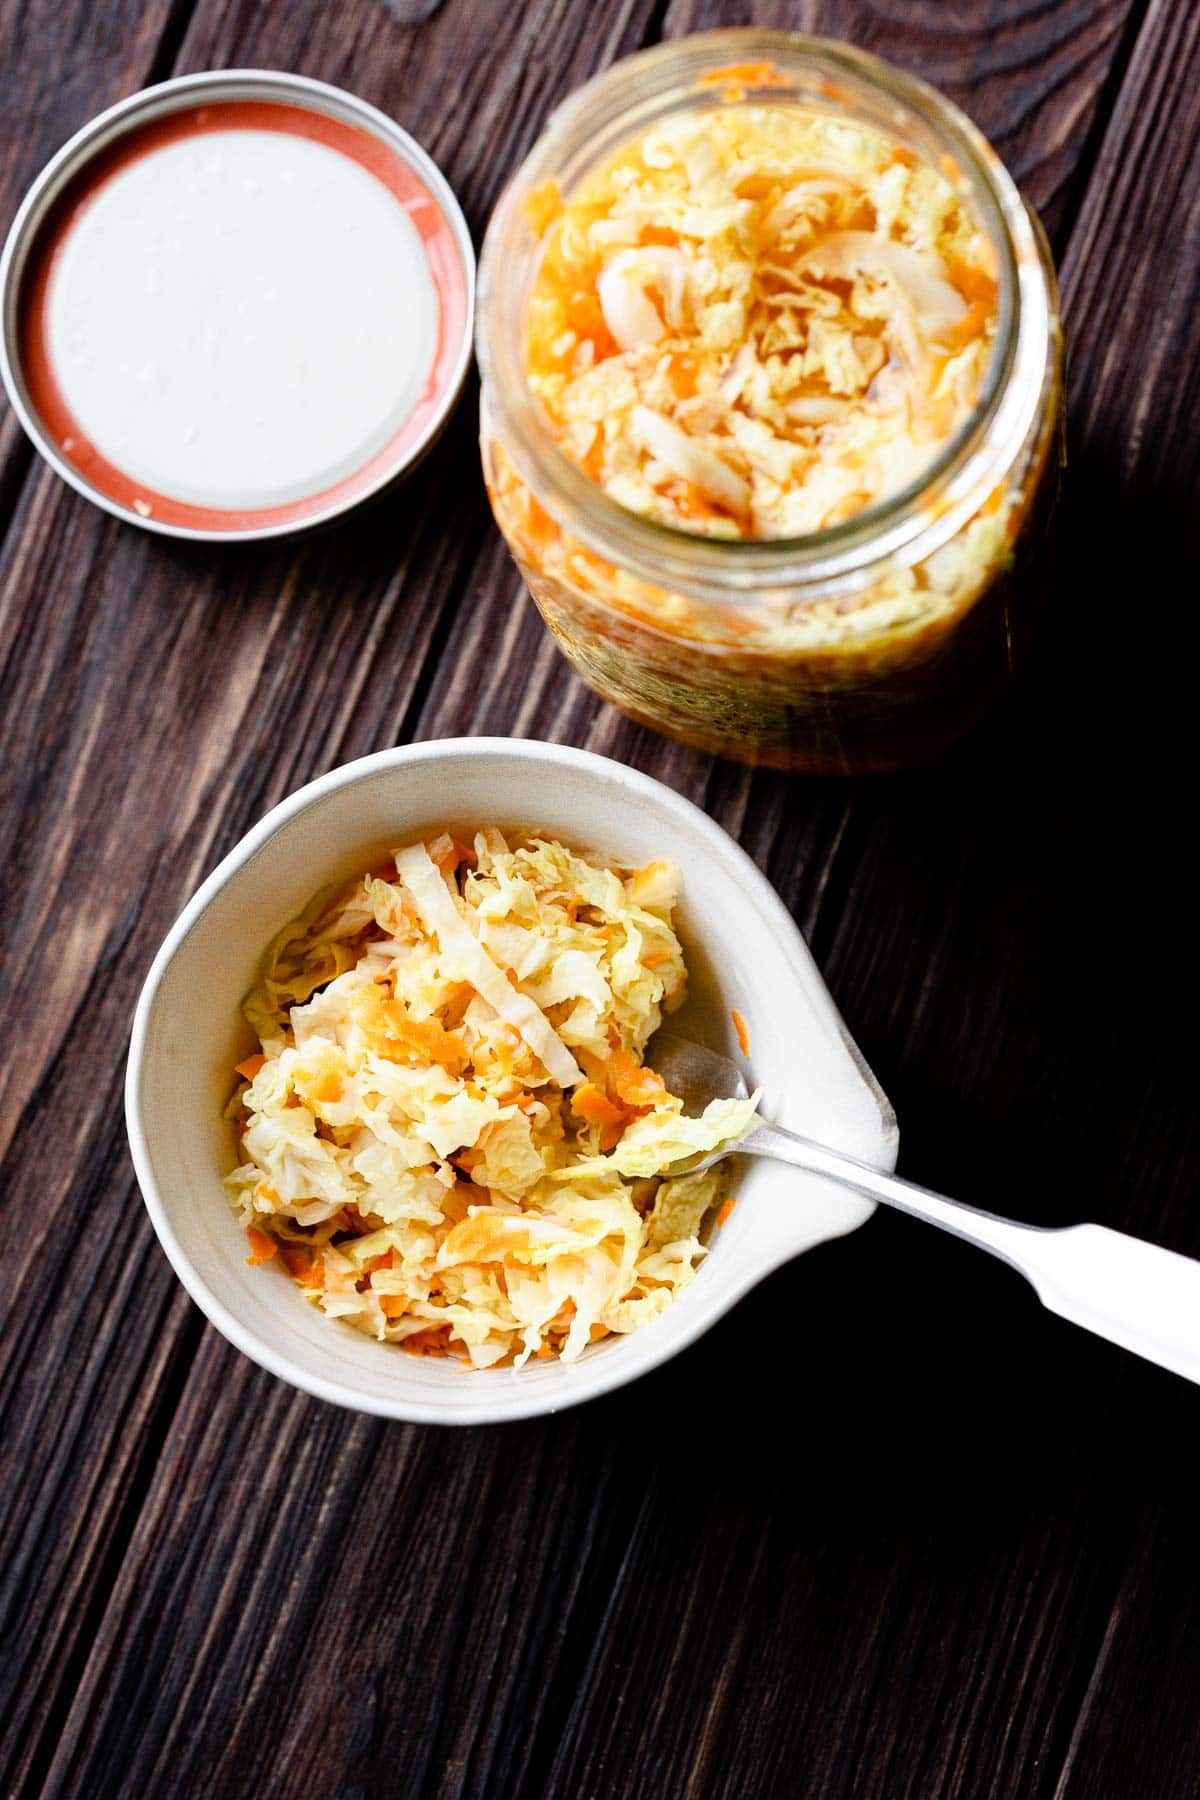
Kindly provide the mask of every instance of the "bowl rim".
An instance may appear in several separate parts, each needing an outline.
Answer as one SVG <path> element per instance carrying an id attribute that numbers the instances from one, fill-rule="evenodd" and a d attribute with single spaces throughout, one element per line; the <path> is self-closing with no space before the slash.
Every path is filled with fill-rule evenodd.
<path id="1" fill-rule="evenodd" d="M 700 1310 L 684 1329 L 638 1355 L 588 1361 L 570 1369 L 579 1391 L 558 1391 L 549 1399 L 530 1390 L 528 1400 L 489 1402 L 485 1392 L 450 1403 L 403 1396 L 364 1395 L 343 1379 L 310 1374 L 239 1318 L 212 1290 L 185 1251 L 173 1227 L 155 1175 L 142 1114 L 141 1088 L 150 1018 L 165 974 L 198 922 L 232 881 L 291 820 L 332 794 L 398 766 L 459 759 L 482 760 L 499 755 L 585 771 L 676 815 L 741 867 L 792 956 L 811 967 L 817 981 L 812 998 L 837 1031 L 878 1107 L 887 1166 L 894 1164 L 899 1134 L 894 1110 L 842 1020 L 799 929 L 771 883 L 737 841 L 697 805 L 661 781 L 595 752 L 539 740 L 496 737 L 455 737 L 393 747 L 337 766 L 290 793 L 246 832 L 203 881 L 176 918 L 156 952 L 140 990 L 133 1017 L 124 1088 L 126 1128 L 135 1175 L 156 1236 L 178 1279 L 205 1317 L 238 1350 L 272 1374 L 313 1397 L 353 1411 L 401 1421 L 455 1425 L 502 1423 L 559 1412 L 622 1386 L 666 1362 L 696 1340 L 789 1253 L 745 1263 L 722 1290 L 718 1310 Z"/>

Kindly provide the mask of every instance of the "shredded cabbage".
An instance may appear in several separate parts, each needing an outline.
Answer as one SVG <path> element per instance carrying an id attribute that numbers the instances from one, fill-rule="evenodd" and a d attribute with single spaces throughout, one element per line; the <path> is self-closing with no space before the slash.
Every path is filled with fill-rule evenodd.
<path id="1" fill-rule="evenodd" d="M 673 118 L 623 146 L 571 193 L 539 208 L 544 243 L 528 311 L 527 363 L 530 380 L 560 446 L 622 505 L 685 530 L 723 537 L 789 538 L 821 530 L 915 481 L 971 413 L 992 353 L 997 319 L 997 257 L 947 171 L 919 158 L 897 139 L 844 116 L 749 101 Z"/>
<path id="2" fill-rule="evenodd" d="M 461 917 L 445 881 L 421 842 L 396 853 L 397 872 L 411 893 L 425 929 L 438 940 L 444 964 L 452 963 L 459 978 L 470 983 L 501 1017 L 513 1025 L 561 1087 L 571 1087 L 583 1081 L 583 1073 L 540 1009 L 507 979 Z"/>
<path id="3" fill-rule="evenodd" d="M 582 1166 L 576 1166 L 556 1174 L 553 1179 L 575 1179 L 610 1169 L 627 1178 L 641 1178 L 659 1175 L 677 1163 L 735 1145 L 752 1127 L 760 1095 L 756 1094 L 747 1100 L 721 1099 L 711 1101 L 700 1117 L 686 1117 L 671 1104 L 671 1096 L 666 1096 L 663 1105 L 638 1118 L 627 1127 L 611 1155 Z"/>
<path id="4" fill-rule="evenodd" d="M 251 1262 L 279 1260 L 312 1303 L 352 1326 L 417 1353 L 452 1354 L 480 1369 L 555 1354 L 571 1361 L 593 1340 L 647 1324 L 696 1273 L 703 1221 L 725 1194 L 722 1166 L 702 1176 L 661 1179 L 679 1159 L 737 1141 L 752 1121 L 755 1101 L 718 1101 L 692 1119 L 642 1059 L 662 1016 L 683 1001 L 687 973 L 673 918 L 680 877 L 666 862 L 620 871 L 541 836 L 508 840 L 491 826 L 466 845 L 446 834 L 400 849 L 388 863 L 340 889 L 325 891 L 273 941 L 245 1010 L 262 1050 L 237 1066 L 241 1080 L 232 1103 L 243 1159 L 225 1179 L 230 1202 L 249 1236 Z"/>

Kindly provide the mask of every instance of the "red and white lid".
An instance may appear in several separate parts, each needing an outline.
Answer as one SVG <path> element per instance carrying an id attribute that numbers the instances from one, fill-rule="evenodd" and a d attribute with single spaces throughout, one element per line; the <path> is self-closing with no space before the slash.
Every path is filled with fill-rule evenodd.
<path id="1" fill-rule="evenodd" d="M 287 74 L 235 71 L 181 78 L 134 96 L 90 123 L 42 172 L 16 217 L 0 265 L 4 307 L 3 376 L 14 406 L 42 454 L 81 492 L 119 517 L 175 536 L 223 539 L 264 538 L 327 521 L 384 487 L 411 467 L 438 434 L 458 395 L 470 360 L 475 260 L 465 220 L 445 179 L 418 145 L 382 113 L 338 89 Z"/>

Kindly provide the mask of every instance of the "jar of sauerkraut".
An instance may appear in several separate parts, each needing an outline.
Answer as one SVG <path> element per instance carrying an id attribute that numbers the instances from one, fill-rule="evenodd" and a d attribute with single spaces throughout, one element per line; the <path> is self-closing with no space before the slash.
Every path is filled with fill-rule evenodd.
<path id="1" fill-rule="evenodd" d="M 628 714 L 685 742 L 748 762 L 815 772 L 901 767 L 933 754 L 962 733 L 1001 693 L 1030 635 L 1039 584 L 1027 572 L 1057 485 L 1062 342 L 1054 270 L 1041 228 L 988 143 L 956 108 L 930 88 L 845 45 L 779 33 L 736 30 L 668 43 L 615 65 L 561 106 L 499 203 L 483 248 L 478 315 L 484 469 L 496 518 L 548 625 L 582 678 Z"/>

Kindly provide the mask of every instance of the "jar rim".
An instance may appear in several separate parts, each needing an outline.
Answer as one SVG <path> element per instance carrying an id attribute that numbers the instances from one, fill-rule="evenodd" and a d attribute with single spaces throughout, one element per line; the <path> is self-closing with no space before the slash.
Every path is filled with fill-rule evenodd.
<path id="1" fill-rule="evenodd" d="M 563 100 L 501 196 L 486 233 L 480 259 L 477 347 L 487 407 L 494 408 L 501 442 L 516 471 L 559 525 L 594 550 L 657 584 L 721 600 L 810 584 L 854 586 L 872 577 L 882 559 L 916 562 L 950 539 L 1002 477 L 1028 433 L 1050 346 L 1051 313 L 1044 244 L 1012 178 L 984 136 L 953 103 L 929 85 L 864 51 L 832 39 L 758 28 L 732 28 L 671 40 L 618 61 Z M 761 62 L 778 68 L 788 84 L 756 87 L 741 79 L 735 103 L 801 104 L 835 114 L 847 110 L 838 82 L 878 130 L 923 139 L 932 152 L 952 158 L 954 178 L 995 247 L 999 266 L 999 321 L 996 346 L 979 398 L 967 418 L 914 483 L 831 526 L 796 538 L 711 538 L 657 521 L 617 503 L 558 447 L 527 378 L 524 354 L 525 295 L 512 293 L 512 271 L 535 269 L 539 243 L 523 211 L 526 197 L 551 178 L 565 186 L 666 116 L 729 103 L 728 92 L 710 82 L 715 69 Z M 1033 396 L 1015 391 L 1020 367 L 1034 371 Z"/>

